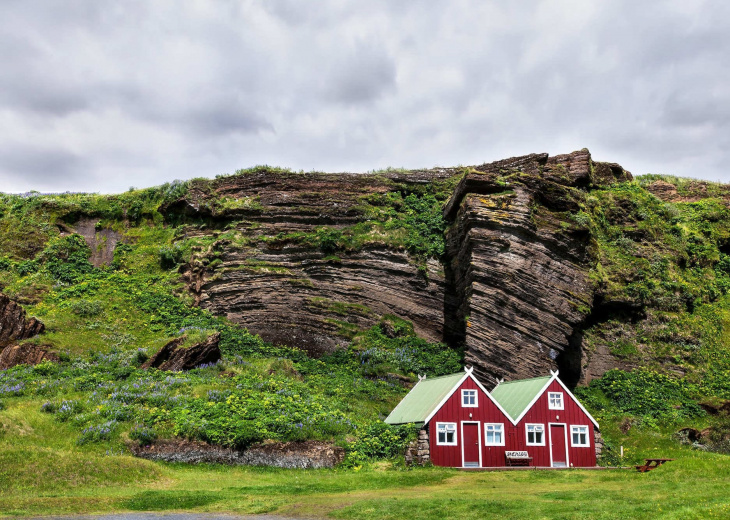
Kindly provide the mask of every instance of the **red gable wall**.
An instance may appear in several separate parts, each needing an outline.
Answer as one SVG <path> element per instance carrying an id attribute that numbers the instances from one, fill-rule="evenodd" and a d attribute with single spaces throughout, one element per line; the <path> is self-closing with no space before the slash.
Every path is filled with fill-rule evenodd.
<path id="1" fill-rule="evenodd" d="M 513 433 L 514 437 L 509 439 L 508 442 L 514 442 L 514 450 L 526 450 L 533 459 L 533 466 L 550 466 L 550 445 L 549 423 L 565 424 L 566 434 L 568 438 L 568 463 L 576 467 L 590 467 L 596 465 L 594 426 L 589 417 L 580 408 L 557 381 L 554 380 L 520 421 Z M 545 424 L 545 446 L 526 446 L 526 427 L 527 423 Z M 570 425 L 583 425 L 588 426 L 589 447 L 572 447 Z M 563 392 L 564 410 L 550 410 L 548 403 L 548 392 Z"/>
<path id="2" fill-rule="evenodd" d="M 478 421 L 479 427 L 482 467 L 505 467 L 504 451 L 526 451 L 533 459 L 531 466 L 551 466 L 550 451 L 550 423 L 564 424 L 568 447 L 568 463 L 576 467 L 590 467 L 596 465 L 594 431 L 594 424 L 556 380 L 554 380 L 515 427 L 511 422 L 471 378 L 467 378 L 440 409 L 429 422 L 430 452 L 433 464 L 439 466 L 462 467 L 462 421 Z M 436 422 L 447 422 L 456 423 L 457 427 L 456 436 L 457 446 L 437 446 Z M 484 423 L 504 423 L 505 446 L 485 446 L 485 438 Z M 526 446 L 526 423 L 544 424 L 545 430 L 545 446 Z M 572 447 L 570 425 L 583 425 L 588 426 L 589 447 Z M 461 389 L 477 389 L 478 400 L 478 408 L 461 407 Z M 548 406 L 548 392 L 563 392 L 564 410 L 550 410 Z"/>
<path id="3" fill-rule="evenodd" d="M 504 451 L 509 447 L 490 447 L 484 446 L 484 423 L 504 423 L 506 432 L 512 424 L 488 396 L 480 389 L 473 379 L 467 378 L 429 422 L 430 451 L 431 459 L 434 465 L 452 467 L 462 467 L 462 446 L 461 421 L 479 421 L 480 444 L 482 459 L 482 467 L 504 466 Z M 437 446 L 437 439 L 436 422 L 451 422 L 457 424 L 457 446 Z M 478 397 L 478 408 L 462 407 L 461 398 L 461 389 L 476 389 Z"/>

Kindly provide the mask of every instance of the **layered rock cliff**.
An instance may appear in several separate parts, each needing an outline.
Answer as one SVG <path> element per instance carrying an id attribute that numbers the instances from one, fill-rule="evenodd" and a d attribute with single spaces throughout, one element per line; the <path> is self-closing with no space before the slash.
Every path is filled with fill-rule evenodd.
<path id="1" fill-rule="evenodd" d="M 196 252 L 192 262 L 182 269 L 198 304 L 216 314 L 225 316 L 272 342 L 297 346 L 317 355 L 345 344 L 354 331 L 377 323 L 382 316 L 392 314 L 411 320 L 417 333 L 433 341 L 441 341 L 443 334 L 444 273 L 440 263 L 433 259 L 416 262 L 403 247 L 394 246 L 392 242 L 399 235 L 376 227 L 357 236 L 361 243 L 354 247 L 313 245 L 309 240 L 319 231 L 341 232 L 372 221 L 365 198 L 394 191 L 411 192 L 458 175 L 461 170 L 443 169 L 406 174 L 388 173 L 380 175 L 328 174 L 299 174 L 265 171 L 233 177 L 218 183 L 201 183 L 193 188 L 190 195 L 163 209 L 168 218 L 198 219 L 205 222 L 203 229 L 190 225 L 187 236 L 213 236 L 218 240 Z"/>
<path id="2" fill-rule="evenodd" d="M 565 155 L 536 154 L 468 168 L 373 174 L 299 174 L 265 169 L 193 185 L 186 196 L 160 209 L 169 222 L 186 223 L 184 238 L 200 238 L 193 259 L 180 269 L 198 305 L 224 316 L 273 342 L 303 347 L 316 356 L 344 344 L 356 332 L 390 314 L 412 321 L 418 334 L 430 340 L 466 346 L 466 362 L 474 365 L 482 376 L 530 377 L 559 367 L 568 383 L 577 383 L 588 360 L 581 347 L 581 331 L 591 312 L 594 291 L 587 274 L 594 262 L 590 233 L 572 218 L 589 189 L 632 178 L 617 164 L 595 163 L 587 150 Z M 446 249 L 439 258 L 427 258 L 408 249 L 401 230 L 383 217 L 382 200 L 395 200 L 395 196 L 445 194 Z"/>

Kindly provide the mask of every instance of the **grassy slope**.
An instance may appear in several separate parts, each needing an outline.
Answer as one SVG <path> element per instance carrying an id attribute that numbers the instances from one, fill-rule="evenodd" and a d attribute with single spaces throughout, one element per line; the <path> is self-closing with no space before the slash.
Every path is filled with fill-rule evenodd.
<path id="1" fill-rule="evenodd" d="M 598 263 L 592 274 L 602 296 L 630 311 L 615 313 L 586 331 L 587 344 L 607 343 L 615 355 L 644 368 L 643 379 L 624 381 L 619 373 L 582 391 L 612 447 L 627 446 L 625 461 L 618 461 L 616 451 L 609 453 L 611 462 L 633 463 L 655 454 L 678 457 L 679 461 L 643 477 L 629 472 L 601 472 L 464 474 L 440 469 L 384 472 L 367 466 L 362 471 L 298 472 L 212 467 L 189 468 L 161 465 L 117 455 L 134 424 L 148 425 L 163 435 L 174 433 L 221 440 L 231 431 L 215 420 L 232 412 L 215 397 L 232 392 L 241 383 L 251 400 L 280 391 L 309 396 L 309 405 L 322 407 L 361 429 L 314 423 L 306 436 L 351 441 L 352 466 L 388 453 L 399 440 L 360 433 L 397 402 L 404 390 L 386 381 L 368 379 L 391 371 L 407 373 L 428 362 L 438 349 L 405 333 L 402 339 L 390 343 L 375 330 L 358 337 L 348 355 L 313 365 L 295 351 L 277 348 L 187 305 L 176 272 L 163 266 L 166 259 L 187 258 L 194 246 L 208 247 L 207 238 L 180 239 L 180 229 L 162 226 L 156 206 L 182 193 L 184 186 L 172 185 L 110 197 L 79 195 L 29 198 L 3 197 L 0 206 L 0 283 L 6 293 L 20 300 L 48 325 L 48 333 L 31 341 L 50 344 L 70 357 L 58 372 L 48 368 L 9 370 L 0 386 L 23 380 L 25 390 L 0 394 L 6 409 L 1 411 L 0 511 L 28 514 L 133 509 L 190 509 L 321 514 L 332 511 L 335 517 L 393 518 L 438 512 L 466 517 L 499 510 L 510 518 L 533 516 L 574 518 L 578 508 L 589 518 L 639 516 L 677 518 L 727 516 L 727 502 L 721 490 L 729 469 L 725 457 L 678 446 L 670 434 L 681 426 L 705 427 L 717 421 L 698 412 L 695 401 L 730 397 L 730 345 L 725 332 L 730 314 L 730 263 L 724 251 L 730 222 L 719 190 L 707 190 L 705 200 L 666 205 L 642 189 L 643 180 L 579 196 L 582 212 L 562 215 L 567 227 L 587 228 L 595 239 Z M 195 372 L 151 396 L 135 396 L 131 405 L 124 401 L 142 375 L 133 368 L 137 347 L 152 352 L 185 327 L 194 327 L 192 335 L 220 329 L 230 378 L 218 378 L 220 367 Z M 95 216 L 127 236 L 131 246 L 117 249 L 113 269 L 91 269 L 78 258 L 87 254 L 60 236 L 55 223 L 79 214 Z M 377 236 L 389 231 L 394 245 L 408 245 L 407 232 L 436 228 L 432 221 L 414 222 L 410 210 L 421 211 L 420 198 L 407 205 L 398 194 L 365 208 L 380 220 Z M 336 250 L 359 247 L 371 231 L 353 228 L 336 235 L 326 228 L 310 236 L 265 238 L 303 241 L 317 247 Z M 284 425 L 276 423 L 282 404 L 289 414 L 301 412 L 280 400 L 269 403 L 263 414 L 270 437 L 286 440 L 297 434 L 295 418 Z M 153 400 L 173 399 L 184 395 L 195 420 L 185 422 L 160 413 Z M 67 420 L 38 411 L 46 400 L 58 405 L 64 400 L 78 400 L 82 409 Z M 77 445 L 81 430 L 117 418 L 108 439 Z M 101 400 L 92 396 L 94 385 L 102 385 L 117 397 Z M 664 407 L 642 407 L 648 394 L 659 395 Z M 275 385 L 256 395 L 250 385 L 269 380 Z M 413 255 L 432 254 L 427 243 L 414 243 Z M 668 179 L 685 191 L 692 183 Z M 199 427 L 203 419 L 216 426 L 208 431 Z M 89 351 L 111 355 L 88 360 Z M 625 434 L 617 427 L 628 422 L 634 426 Z M 209 406 L 221 413 L 213 418 L 206 410 Z M 517 484 L 526 498 L 514 497 Z M 611 385 L 625 389 L 618 396 Z M 404 346 L 411 354 L 402 360 Z"/>
<path id="2" fill-rule="evenodd" d="M 645 475 L 629 470 L 536 472 L 532 471 L 479 473 L 437 468 L 407 470 L 389 469 L 386 463 L 359 470 L 284 470 L 237 467 L 162 465 L 119 454 L 107 455 L 110 445 L 75 446 L 69 428 L 38 412 L 38 401 L 14 402 L 0 418 L 5 434 L 0 437 L 0 514 L 9 516 L 127 511 L 193 511 L 278 514 L 314 517 L 391 519 L 402 518 L 481 518 L 492 513 L 508 519 L 527 518 L 605 519 L 637 517 L 671 519 L 728 518 L 730 505 L 726 489 L 730 468 L 723 456 L 682 449 L 659 432 L 652 440 L 640 435 L 626 437 L 628 450 L 650 450 L 651 445 L 677 460 Z"/>

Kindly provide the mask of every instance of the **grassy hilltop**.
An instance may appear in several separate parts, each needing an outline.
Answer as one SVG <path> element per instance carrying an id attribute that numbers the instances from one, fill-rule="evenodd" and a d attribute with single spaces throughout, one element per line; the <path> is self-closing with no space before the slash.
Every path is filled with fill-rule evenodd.
<path id="1" fill-rule="evenodd" d="M 426 518 L 424 506 L 464 518 L 497 511 L 512 519 L 524 515 L 571 518 L 579 507 L 586 519 L 639 515 L 660 518 L 704 518 L 729 514 L 722 481 L 727 481 L 730 419 L 704 410 L 730 398 L 730 189 L 724 185 L 660 176 L 641 176 L 638 180 L 595 189 L 578 198 L 579 209 L 564 214 L 564 228 L 589 233 L 595 261 L 590 277 L 605 305 L 583 333 L 587 349 L 607 347 L 621 370 L 613 370 L 576 391 L 601 425 L 607 444 L 603 464 L 633 464 L 654 453 L 681 459 L 646 476 L 583 471 L 545 474 L 465 474 L 449 470 L 385 471 L 385 467 L 402 468 L 398 458 L 413 429 L 387 427 L 380 421 L 408 390 L 402 383 L 421 373 L 437 375 L 461 370 L 462 351 L 418 337 L 411 323 L 389 315 L 372 328 L 348 328 L 349 347 L 313 360 L 299 349 L 271 344 L 226 320 L 195 307 L 177 268 L 221 238 L 236 241 L 236 232 L 228 228 L 200 234 L 210 222 L 166 221 L 159 209 L 209 181 L 181 182 L 109 196 L 92 194 L 0 194 L 0 289 L 46 324 L 46 333 L 26 341 L 50 347 L 62 360 L 0 371 L 0 514 L 33 514 L 84 511 L 187 509 L 323 514 L 333 511 L 337 518 Z M 416 263 L 443 255 L 443 207 L 459 176 L 414 195 L 394 190 L 364 199 L 362 209 L 372 215 L 371 225 L 337 230 L 323 226 L 311 234 L 267 237 L 333 252 L 356 248 L 373 239 L 407 250 Z M 174 436 L 239 448 L 261 441 L 319 440 L 335 442 L 348 450 L 342 469 L 314 472 L 164 465 L 129 457 L 128 443 L 147 443 Z M 218 331 L 223 362 L 180 374 L 140 369 L 140 365 L 168 341 L 184 334 L 191 345 Z M 93 252 L 83 237 L 70 231 L 83 218 L 97 219 L 96 227 L 121 237 L 108 264 L 96 267 L 90 262 Z M 680 444 L 673 432 L 686 427 L 713 429 L 705 443 L 718 454 Z M 222 199 L 212 211 L 255 205 L 256 200 Z M 671 202 L 651 194 L 657 180 L 674 190 Z M 517 503 L 508 493 L 516 484 L 525 487 L 524 502 Z M 492 502 L 475 493 L 474 486 L 493 490 Z"/>

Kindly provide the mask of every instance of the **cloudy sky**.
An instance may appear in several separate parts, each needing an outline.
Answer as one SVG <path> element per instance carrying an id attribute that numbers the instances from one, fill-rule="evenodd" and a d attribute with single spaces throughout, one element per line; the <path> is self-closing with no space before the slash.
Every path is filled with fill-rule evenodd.
<path id="1" fill-rule="evenodd" d="M 114 192 L 199 176 L 209 177 L 258 164 L 286 166 L 296 170 L 364 171 L 386 167 L 426 167 L 476 164 L 531 152 L 564 153 L 588 146 L 596 160 L 615 161 L 635 173 L 662 173 L 730 181 L 730 3 L 723 1 L 552 0 L 515 2 L 475 0 L 347 1 L 262 0 L 214 1 L 1 0 L 0 15 L 0 191 L 83 191 Z"/>

